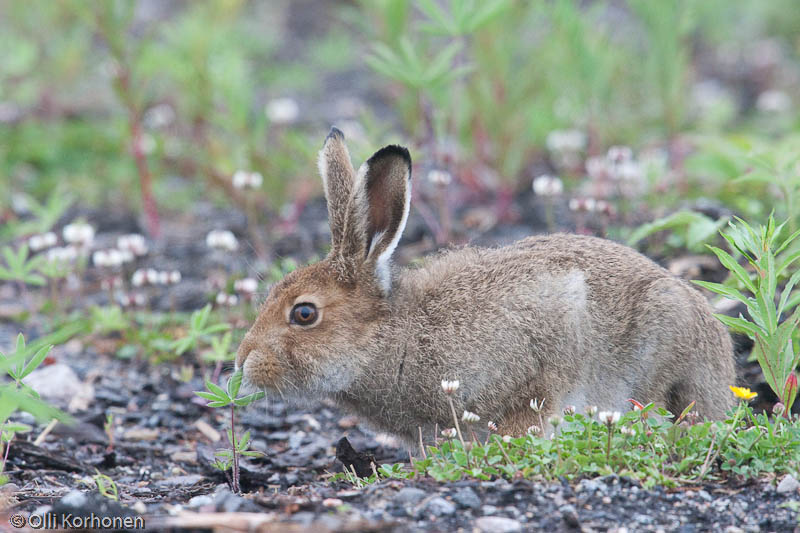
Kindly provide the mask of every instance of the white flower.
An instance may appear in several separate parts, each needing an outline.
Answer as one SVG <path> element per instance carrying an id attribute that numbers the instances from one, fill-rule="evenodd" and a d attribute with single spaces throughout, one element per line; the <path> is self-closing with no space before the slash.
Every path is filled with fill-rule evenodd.
<path id="1" fill-rule="evenodd" d="M 563 183 L 559 178 L 547 175 L 543 175 L 533 179 L 532 186 L 534 193 L 538 196 L 553 196 L 561 194 L 563 191 Z"/>
<path id="2" fill-rule="evenodd" d="M 627 146 L 613 146 L 609 148 L 606 157 L 611 163 L 618 164 L 629 161 L 633 160 L 633 152 L 631 148 Z"/>
<path id="3" fill-rule="evenodd" d="M 55 247 L 47 251 L 46 258 L 48 262 L 69 263 L 73 261 L 77 258 L 78 252 L 74 246 L 68 246 L 64 247 Z"/>
<path id="4" fill-rule="evenodd" d="M 258 283 L 256 279 L 250 278 L 243 278 L 234 282 L 234 290 L 239 293 L 252 294 L 256 292 L 258 288 Z"/>
<path id="5" fill-rule="evenodd" d="M 165 271 L 161 271 L 159 272 L 158 273 L 158 284 L 162 285 L 166 285 L 169 284 L 170 276 L 169 272 Z"/>
<path id="6" fill-rule="evenodd" d="M 159 281 L 159 272 L 154 269 L 150 268 L 145 271 L 146 279 L 147 283 L 151 285 L 156 285 Z"/>
<path id="7" fill-rule="evenodd" d="M 568 405 L 564 407 L 563 412 L 564 415 L 574 415 L 576 412 L 576 407 L 573 405 Z"/>
<path id="8" fill-rule="evenodd" d="M 594 156 L 587 159 L 585 163 L 586 172 L 591 179 L 601 179 L 607 176 L 608 172 L 608 163 L 606 158 L 601 156 Z"/>
<path id="9" fill-rule="evenodd" d="M 219 292 L 216 297 L 216 303 L 219 305 L 223 305 L 231 307 L 235 306 L 238 302 L 238 297 L 232 294 L 228 294 L 224 292 Z"/>
<path id="10" fill-rule="evenodd" d="M 260 187 L 263 182 L 263 176 L 258 172 L 250 172 L 243 170 L 237 170 L 232 177 L 232 185 L 237 189 L 242 189 L 251 188 L 255 189 Z"/>
<path id="11" fill-rule="evenodd" d="M 556 130 L 549 133 L 546 140 L 546 145 L 549 151 L 557 153 L 572 152 L 580 152 L 586 147 L 586 136 L 583 132 L 576 130 Z"/>
<path id="12" fill-rule="evenodd" d="M 442 390 L 447 394 L 450 395 L 457 391 L 461 383 L 457 380 L 450 381 L 442 380 L 441 383 Z"/>
<path id="13" fill-rule="evenodd" d="M 469 423 L 474 423 L 479 421 L 480 420 L 480 416 L 475 413 L 468 411 L 465 410 L 462 415 L 462 421 Z"/>
<path id="14" fill-rule="evenodd" d="M 624 181 L 638 181 L 643 177 L 644 173 L 642 167 L 637 161 L 631 160 L 627 160 L 616 165 L 613 170 L 611 175 L 613 179 Z"/>
<path id="15" fill-rule="evenodd" d="M 232 232 L 225 230 L 212 230 L 207 234 L 206 241 L 207 246 L 211 248 L 221 249 L 231 251 L 235 251 L 238 247 L 238 241 Z"/>
<path id="16" fill-rule="evenodd" d="M 46 233 L 34 235 L 29 238 L 28 244 L 31 251 L 39 251 L 54 246 L 57 242 L 57 236 L 52 232 L 46 232 Z"/>
<path id="17" fill-rule="evenodd" d="M 144 236 L 137 234 L 128 234 L 118 237 L 117 242 L 117 248 L 123 251 L 127 251 L 136 256 L 142 256 L 148 254 L 148 248 Z"/>
<path id="18" fill-rule="evenodd" d="M 617 411 L 609 412 L 611 411 L 603 411 L 598 413 L 598 418 L 602 423 L 609 424 L 614 424 L 618 422 L 621 416 L 621 413 Z"/>
<path id="19" fill-rule="evenodd" d="M 556 427 L 561 424 L 562 420 L 562 418 L 558 415 L 553 415 L 549 417 L 548 416 L 547 423 L 551 425 L 555 427 Z"/>
<path id="20" fill-rule="evenodd" d="M 536 399 L 532 399 L 530 402 L 530 407 L 537 413 L 541 411 L 544 405 L 545 401 L 544 397 L 540 402 Z"/>
<path id="21" fill-rule="evenodd" d="M 496 423 L 492 421 L 488 421 L 487 426 L 488 430 L 492 432 L 496 432 L 498 431 L 498 427 Z"/>
<path id="22" fill-rule="evenodd" d="M 145 284 L 147 280 L 147 276 L 145 270 L 141 269 L 137 269 L 132 275 L 131 280 L 131 284 L 135 287 L 140 287 Z"/>
<path id="23" fill-rule="evenodd" d="M 534 434 L 532 435 L 540 434 L 541 432 L 541 428 L 537 425 L 532 425 L 527 428 L 526 432 L 529 434 Z"/>
<path id="24" fill-rule="evenodd" d="M 445 186 L 450 184 L 452 180 L 451 174 L 445 170 L 433 169 L 428 172 L 427 177 L 428 181 L 435 185 L 440 186 Z"/>
<path id="25" fill-rule="evenodd" d="M 455 428 L 448 428 L 441 431 L 442 436 L 449 439 L 455 438 L 457 434 L 457 432 Z"/>
<path id="26" fill-rule="evenodd" d="M 87 247 L 93 242 L 95 234 L 95 230 L 91 225 L 81 222 L 74 222 L 65 226 L 62 231 L 63 240 L 68 243 Z"/>
<path id="27" fill-rule="evenodd" d="M 772 89 L 760 93 L 756 102 L 756 107 L 759 111 L 767 113 L 781 113 L 789 111 L 792 106 L 791 98 L 785 92 Z"/>
<path id="28" fill-rule="evenodd" d="M 180 282 L 182 278 L 182 276 L 181 272 L 177 270 L 172 270 L 174 271 L 169 272 L 168 279 L 169 277 L 168 282 L 171 284 L 176 284 Z"/>
<path id="29" fill-rule="evenodd" d="M 147 128 L 158 129 L 169 125 L 175 120 L 175 110 L 168 104 L 159 104 L 152 107 L 145 112 L 143 116 L 143 122 Z"/>
<path id="30" fill-rule="evenodd" d="M 586 409 L 586 413 L 591 419 L 598 411 L 598 410 L 597 406 L 587 406 Z"/>
<path id="31" fill-rule="evenodd" d="M 146 303 L 146 298 L 144 294 L 140 293 L 135 293 L 133 296 L 133 302 L 135 306 L 141 307 L 145 305 Z"/>
<path id="32" fill-rule="evenodd" d="M 270 122 L 277 124 L 289 124 L 295 122 L 299 115 L 299 105 L 293 98 L 285 97 L 272 99 L 265 105 L 265 113 Z"/>
<path id="33" fill-rule="evenodd" d="M 510 443 L 512 439 L 511 435 L 504 435 L 502 438 L 503 442 L 507 444 L 508 443 Z"/>
<path id="34" fill-rule="evenodd" d="M 628 426 L 624 425 L 620 427 L 620 433 L 624 435 L 632 435 L 635 433 L 633 429 Z"/>
<path id="35" fill-rule="evenodd" d="M 104 250 L 97 250 L 92 255 L 92 261 L 95 266 L 100 267 L 104 267 L 109 266 L 108 252 Z"/>

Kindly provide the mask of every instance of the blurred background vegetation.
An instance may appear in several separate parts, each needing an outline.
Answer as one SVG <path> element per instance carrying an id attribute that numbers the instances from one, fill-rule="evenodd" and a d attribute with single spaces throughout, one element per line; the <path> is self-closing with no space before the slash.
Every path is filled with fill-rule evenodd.
<path id="1" fill-rule="evenodd" d="M 523 220 L 529 204 L 511 201 L 541 176 L 557 178 L 561 190 L 548 190 L 543 181 L 535 196 L 545 199 L 549 229 L 586 230 L 582 216 L 601 218 L 602 233 L 635 240 L 664 227 L 676 228 L 672 244 L 693 248 L 717 231 L 719 217 L 728 212 L 762 221 L 771 210 L 797 228 L 800 142 L 800 13 L 794 0 L 665 0 L 528 0 L 365 0 L 309 1 L 178 0 L 28 1 L 1 0 L 0 7 L 0 213 L 4 223 L 0 239 L 17 238 L 26 215 L 76 199 L 83 205 L 142 213 L 142 227 L 157 235 L 158 217 L 189 210 L 200 200 L 241 207 L 251 223 L 270 231 L 294 220 L 307 200 L 321 193 L 313 162 L 322 140 L 333 123 L 345 131 L 356 163 L 387 142 L 408 144 L 415 158 L 415 204 L 438 241 L 454 240 L 453 203 L 490 206 L 478 227 Z M 232 180 L 237 170 L 260 173 L 264 182 L 246 192 Z M 662 220 L 634 234 L 634 226 L 690 207 L 695 214 Z M 459 194 L 442 194 L 447 186 Z"/>

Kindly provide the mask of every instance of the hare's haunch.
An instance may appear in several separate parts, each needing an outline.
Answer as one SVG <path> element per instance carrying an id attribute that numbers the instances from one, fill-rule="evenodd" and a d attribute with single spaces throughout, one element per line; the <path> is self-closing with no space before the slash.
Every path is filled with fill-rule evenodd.
<path id="1" fill-rule="evenodd" d="M 733 402 L 727 387 L 735 380 L 731 338 L 699 292 L 634 250 L 600 238 L 562 234 L 528 238 L 506 247 L 493 249 L 466 247 L 429 257 L 420 268 L 394 268 L 390 260 L 405 225 L 410 205 L 411 158 L 405 148 L 387 145 L 354 171 L 341 131 L 333 129 L 318 156 L 331 224 L 332 248 L 325 260 L 292 272 L 272 288 L 255 323 L 239 347 L 237 361 L 249 384 L 283 396 L 301 399 L 330 397 L 380 429 L 414 442 L 420 426 L 428 439 L 435 427 L 452 427 L 452 414 L 440 380 L 460 380 L 460 386 L 453 396 L 459 413 L 466 409 L 498 424 L 500 433 L 519 434 L 540 420 L 529 404 L 531 399 L 546 399 L 542 419 L 569 405 L 623 411 L 629 409 L 628 398 L 661 405 L 676 413 L 695 400 L 700 414 L 720 419 Z"/>

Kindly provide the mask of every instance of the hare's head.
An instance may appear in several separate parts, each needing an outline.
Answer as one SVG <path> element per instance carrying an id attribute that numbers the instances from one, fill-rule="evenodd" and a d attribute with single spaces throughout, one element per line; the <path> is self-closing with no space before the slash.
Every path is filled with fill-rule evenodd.
<path id="1" fill-rule="evenodd" d="M 392 283 L 390 261 L 407 220 L 410 203 L 411 160 L 407 149 L 397 146 L 387 146 L 375 153 L 355 172 L 342 133 L 334 128 L 328 136 L 319 155 L 319 168 L 326 196 L 332 240 L 330 253 L 324 260 L 292 272 L 272 288 L 254 324 L 240 345 L 236 360 L 237 367 L 243 367 L 245 378 L 253 386 L 292 396 L 331 393 L 344 390 L 367 366 L 366 355 L 376 330 L 386 319 Z"/>

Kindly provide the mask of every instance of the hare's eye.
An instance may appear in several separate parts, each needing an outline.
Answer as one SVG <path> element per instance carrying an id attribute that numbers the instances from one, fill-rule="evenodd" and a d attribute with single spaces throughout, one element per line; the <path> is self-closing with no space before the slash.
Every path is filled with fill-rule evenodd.
<path id="1" fill-rule="evenodd" d="M 306 326 L 312 324 L 317 320 L 318 314 L 316 306 L 311 303 L 299 303 L 294 306 L 291 312 L 291 322 L 297 324 Z"/>

